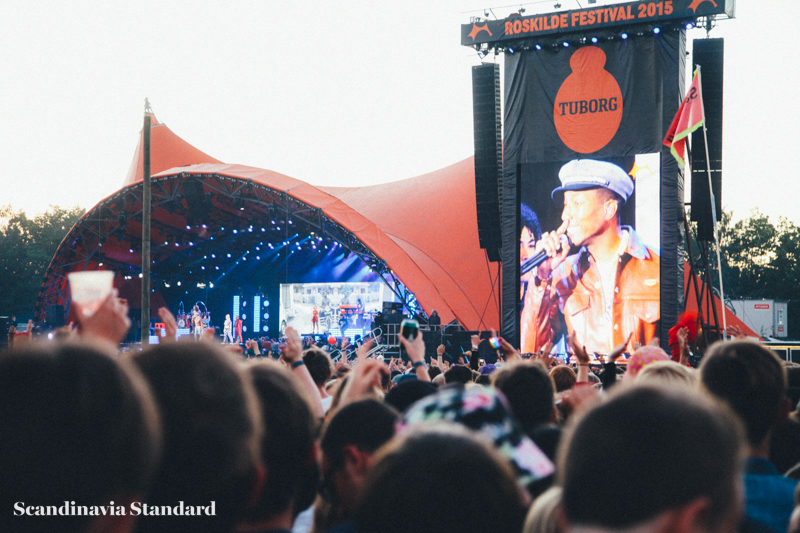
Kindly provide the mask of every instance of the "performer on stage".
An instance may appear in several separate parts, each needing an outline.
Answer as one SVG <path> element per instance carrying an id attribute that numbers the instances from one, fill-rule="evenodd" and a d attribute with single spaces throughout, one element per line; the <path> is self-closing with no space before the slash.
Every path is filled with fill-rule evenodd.
<path id="1" fill-rule="evenodd" d="M 196 305 L 192 311 L 192 321 L 193 333 L 196 340 L 199 338 L 203 330 L 202 319 L 200 315 L 199 309 Z"/>
<path id="2" fill-rule="evenodd" d="M 229 314 L 227 314 L 224 323 L 224 327 L 223 340 L 222 344 L 233 344 L 232 327 L 232 322 Z"/>
<path id="3" fill-rule="evenodd" d="M 243 322 L 239 315 L 235 316 L 234 324 L 235 332 L 234 339 L 234 343 L 239 344 L 243 343 L 242 332 L 243 326 Z"/>
<path id="4" fill-rule="evenodd" d="M 312 333 L 319 333 L 319 313 L 317 308 L 314 304 L 312 311 Z"/>

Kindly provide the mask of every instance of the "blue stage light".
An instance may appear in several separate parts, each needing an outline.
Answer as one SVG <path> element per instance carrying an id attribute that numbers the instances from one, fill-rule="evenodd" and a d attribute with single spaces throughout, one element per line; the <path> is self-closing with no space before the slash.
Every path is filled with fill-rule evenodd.
<path id="1" fill-rule="evenodd" d="M 596 37 L 592 37 L 591 40 L 592 43 L 598 43 L 599 39 L 595 36 Z"/>
<path id="2" fill-rule="evenodd" d="M 626 40 L 628 38 L 628 34 L 624 32 L 620 35 L 621 39 Z"/>
<path id="3" fill-rule="evenodd" d="M 235 234 L 239 233 L 238 232 L 238 230 L 234 229 L 233 232 Z"/>
<path id="4" fill-rule="evenodd" d="M 653 33 L 656 34 L 660 34 L 661 30 L 659 27 L 655 27 L 653 30 Z"/>
<path id="5" fill-rule="evenodd" d="M 215 254 L 212 254 L 211 256 L 212 258 L 216 258 Z"/>
<path id="6" fill-rule="evenodd" d="M 231 255 L 229 252 L 227 255 L 227 258 L 230 258 L 231 256 Z"/>
<path id="7" fill-rule="evenodd" d="M 688 22 L 685 26 L 686 30 L 689 30 L 694 29 L 695 26 L 693 22 Z"/>
<path id="8" fill-rule="evenodd" d="M 568 48 L 570 46 L 569 42 L 565 41 L 562 43 L 565 48 Z"/>
<path id="9" fill-rule="evenodd" d="M 260 330 L 260 314 L 256 311 L 254 314 L 254 319 L 253 330 L 256 332 Z M 260 309 L 261 299 L 260 295 L 256 295 L 254 298 L 253 307 L 254 310 Z"/>
<path id="10" fill-rule="evenodd" d="M 535 47 L 536 50 L 541 50 L 542 48 L 543 47 L 539 44 L 536 44 Z"/>
<path id="11" fill-rule="evenodd" d="M 513 55 L 515 52 L 513 48 L 509 47 L 508 50 L 509 53 Z"/>

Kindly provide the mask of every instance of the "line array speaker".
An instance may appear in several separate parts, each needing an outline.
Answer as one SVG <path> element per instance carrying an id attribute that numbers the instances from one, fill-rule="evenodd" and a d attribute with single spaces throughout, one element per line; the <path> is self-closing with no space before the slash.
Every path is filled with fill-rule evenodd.
<path id="1" fill-rule="evenodd" d="M 716 39 L 695 39 L 693 45 L 693 64 L 701 66 L 702 95 L 705 112 L 708 144 L 708 159 L 710 164 L 712 188 L 714 196 L 717 221 L 721 220 L 722 142 L 723 100 L 723 70 L 724 42 L 722 38 Z M 692 136 L 691 169 L 692 173 L 691 188 L 691 219 L 697 223 L 697 232 L 699 240 L 714 240 L 711 205 L 709 194 L 706 149 L 702 129 L 698 129 Z"/>
<path id="2" fill-rule="evenodd" d="M 500 73 L 498 64 L 488 63 L 472 67 L 474 136 L 474 158 L 478 230 L 480 246 L 487 251 L 489 259 L 496 262 L 500 261 L 501 236 L 500 213 L 500 190 L 502 170 L 502 138 L 501 113 Z"/>

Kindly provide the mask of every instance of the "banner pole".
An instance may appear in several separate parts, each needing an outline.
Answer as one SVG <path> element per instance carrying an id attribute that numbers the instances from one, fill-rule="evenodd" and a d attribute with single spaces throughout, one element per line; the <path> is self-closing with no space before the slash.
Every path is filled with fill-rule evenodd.
<path id="1" fill-rule="evenodd" d="M 707 137 L 707 131 L 704 105 L 702 106 L 703 120 L 704 150 L 705 151 L 706 165 L 712 216 L 712 221 L 716 252 L 720 290 L 720 298 L 722 305 L 722 311 L 723 327 L 722 336 L 723 340 L 727 340 L 727 323 L 725 309 L 725 304 L 722 273 L 722 269 L 716 210 L 716 203 L 713 191 L 710 164 L 710 158 Z M 702 99 L 702 87 L 701 66 L 697 64 L 698 78 L 698 83 L 700 87 L 700 93 Z"/>
<path id="2" fill-rule="evenodd" d="M 149 345 L 150 321 L 150 274 L 151 206 L 150 145 L 151 122 L 149 102 L 145 99 L 145 113 L 143 129 L 143 187 L 142 234 L 141 313 L 141 344 L 143 348 Z"/>

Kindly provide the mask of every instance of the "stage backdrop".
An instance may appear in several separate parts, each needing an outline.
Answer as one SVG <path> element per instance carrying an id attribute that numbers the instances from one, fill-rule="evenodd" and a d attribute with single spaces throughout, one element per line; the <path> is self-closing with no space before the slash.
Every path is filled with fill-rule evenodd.
<path id="1" fill-rule="evenodd" d="M 682 239 L 683 179 L 673 158 L 661 144 L 684 91 L 685 32 L 678 26 L 654 33 L 651 26 L 638 29 L 632 24 L 629 38 L 621 39 L 621 30 L 602 35 L 596 44 L 586 35 L 568 34 L 555 37 L 540 50 L 528 45 L 505 53 L 504 173 L 503 180 L 503 336 L 520 346 L 520 331 L 533 328 L 532 324 L 522 325 L 528 277 L 520 277 L 520 257 L 524 259 L 528 242 L 517 244 L 523 229 L 520 213 L 522 203 L 536 214 L 543 232 L 556 230 L 561 223 L 563 195 L 551 200 L 551 193 L 560 183 L 557 175 L 564 164 L 576 159 L 592 159 L 615 163 L 634 180 L 634 192 L 621 211 L 621 223 L 632 227 L 657 262 L 660 258 L 660 276 L 649 274 L 639 281 L 648 294 L 633 312 L 644 328 L 655 328 L 645 335 L 655 335 L 666 341 L 668 329 L 674 324 L 682 296 L 683 243 Z M 554 331 L 564 331 L 572 318 L 562 307 L 550 317 Z M 581 250 L 574 246 L 570 254 L 578 254 Z"/>

